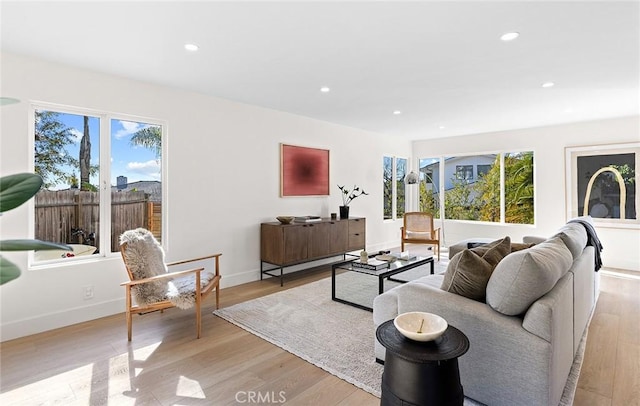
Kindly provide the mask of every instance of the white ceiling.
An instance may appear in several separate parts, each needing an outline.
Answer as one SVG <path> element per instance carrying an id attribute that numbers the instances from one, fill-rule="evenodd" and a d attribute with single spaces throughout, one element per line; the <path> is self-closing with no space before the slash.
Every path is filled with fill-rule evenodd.
<path id="1" fill-rule="evenodd" d="M 640 38 L 640 9 L 638 1 L 580 1 L 558 2 L 523 1 L 333 2 L 221 2 L 205 1 L 191 2 L 1 1 L 1 50 L 27 55 L 121 76 L 216 96 L 409 139 L 424 139 L 633 115 L 639 114 Z M 498 37 L 513 30 L 522 34 L 515 41 L 503 42 Z M 199 44 L 200 50 L 192 54 L 182 47 L 188 42 Z M 555 87 L 541 88 L 542 82 L 555 82 Z M 332 88 L 327 94 L 318 91 L 323 85 Z"/>

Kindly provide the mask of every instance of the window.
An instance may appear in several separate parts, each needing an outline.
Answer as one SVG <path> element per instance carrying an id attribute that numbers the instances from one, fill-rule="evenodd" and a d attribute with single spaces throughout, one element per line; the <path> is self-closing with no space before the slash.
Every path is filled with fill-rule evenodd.
<path id="1" fill-rule="evenodd" d="M 477 165 L 477 177 L 480 178 L 483 176 L 485 176 L 490 170 L 492 166 L 493 165 L 488 165 L 481 164 Z"/>
<path id="2" fill-rule="evenodd" d="M 385 156 L 383 159 L 383 220 L 393 219 L 393 158 Z"/>
<path id="3" fill-rule="evenodd" d="M 405 211 L 405 177 L 407 173 L 407 159 L 403 158 L 396 158 L 396 200 L 396 218 L 403 218 Z"/>
<path id="4" fill-rule="evenodd" d="M 406 203 L 405 194 L 405 185 L 404 180 L 407 173 L 407 159 L 388 156 L 383 156 L 383 219 L 387 220 L 401 218 L 404 216 Z"/>
<path id="5" fill-rule="evenodd" d="M 473 180 L 473 165 L 457 165 L 455 175 L 456 175 L 456 179 L 461 180 Z"/>
<path id="6" fill-rule="evenodd" d="M 148 228 L 161 242 L 162 236 L 162 177 L 161 173 L 162 141 L 162 125 L 115 117 L 106 114 L 79 110 L 65 111 L 47 106 L 34 109 L 34 169 L 44 179 L 44 186 L 35 196 L 34 236 L 38 239 L 73 245 L 73 252 L 59 251 L 40 251 L 35 254 L 34 261 L 65 260 L 103 253 L 117 252 L 119 248 L 119 235 L 126 230 L 139 227 Z"/>
<path id="7" fill-rule="evenodd" d="M 440 218 L 440 162 L 440 158 L 425 158 L 423 159 L 419 159 L 419 211 L 431 213 L 436 218 Z"/>
<path id="8" fill-rule="evenodd" d="M 522 152 L 520 153 L 508 153 L 504 154 L 504 174 L 505 192 L 504 196 L 505 206 L 505 223 L 528 224 L 534 224 L 534 175 L 533 152 Z"/>
<path id="9" fill-rule="evenodd" d="M 468 220 L 525 224 L 533 224 L 534 212 L 533 152 L 513 152 L 501 154 L 489 154 L 473 156 L 457 156 L 444 158 L 444 183 L 443 187 L 445 212 L 445 219 Z M 478 175 L 474 181 L 472 172 L 474 165 L 478 171 Z"/>

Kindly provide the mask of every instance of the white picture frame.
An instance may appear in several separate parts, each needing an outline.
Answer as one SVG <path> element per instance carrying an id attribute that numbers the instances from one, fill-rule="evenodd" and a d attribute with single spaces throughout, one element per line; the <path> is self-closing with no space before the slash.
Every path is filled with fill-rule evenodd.
<path id="1" fill-rule="evenodd" d="M 566 220 L 587 214 L 592 216 L 595 225 L 599 227 L 640 229 L 639 209 L 640 205 L 638 168 L 640 168 L 640 142 L 631 143 L 565 147 L 566 204 Z"/>

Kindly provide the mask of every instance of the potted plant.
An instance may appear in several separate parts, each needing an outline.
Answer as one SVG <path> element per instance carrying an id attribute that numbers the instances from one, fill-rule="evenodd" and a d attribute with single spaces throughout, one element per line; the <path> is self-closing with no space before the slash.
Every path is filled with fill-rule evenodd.
<path id="1" fill-rule="evenodd" d="M 347 189 L 346 186 L 342 186 L 338 185 L 342 195 L 343 205 L 339 207 L 340 211 L 340 219 L 349 219 L 349 204 L 356 198 L 363 195 L 369 195 L 364 190 L 355 185 L 351 190 Z"/>
<path id="2" fill-rule="evenodd" d="M 19 174 L 4 176 L 0 178 L 0 215 L 21 205 L 34 196 L 40 190 L 43 180 L 38 174 L 20 173 Z M 0 251 L 8 251 L 49 250 L 59 249 L 71 251 L 71 247 L 67 245 L 48 242 L 32 239 L 0 240 Z M 0 285 L 15 279 L 19 277 L 21 272 L 17 265 L 14 264 L 0 255 Z"/>

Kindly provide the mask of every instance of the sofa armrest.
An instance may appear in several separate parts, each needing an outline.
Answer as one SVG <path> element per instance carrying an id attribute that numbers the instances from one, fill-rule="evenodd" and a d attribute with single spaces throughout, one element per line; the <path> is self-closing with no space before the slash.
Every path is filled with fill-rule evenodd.
<path id="1" fill-rule="evenodd" d="M 378 310 L 373 312 L 373 320 L 376 327 L 388 320 L 394 319 L 398 314 L 398 300 L 397 293 L 392 289 L 374 298 L 373 307 Z"/>
<path id="2" fill-rule="evenodd" d="M 573 298 L 573 275 L 568 273 L 557 282 L 552 290 L 532 304 L 526 313 L 522 325 L 525 330 L 551 343 L 555 335 L 566 330 L 566 326 L 573 326 L 574 307 Z"/>

